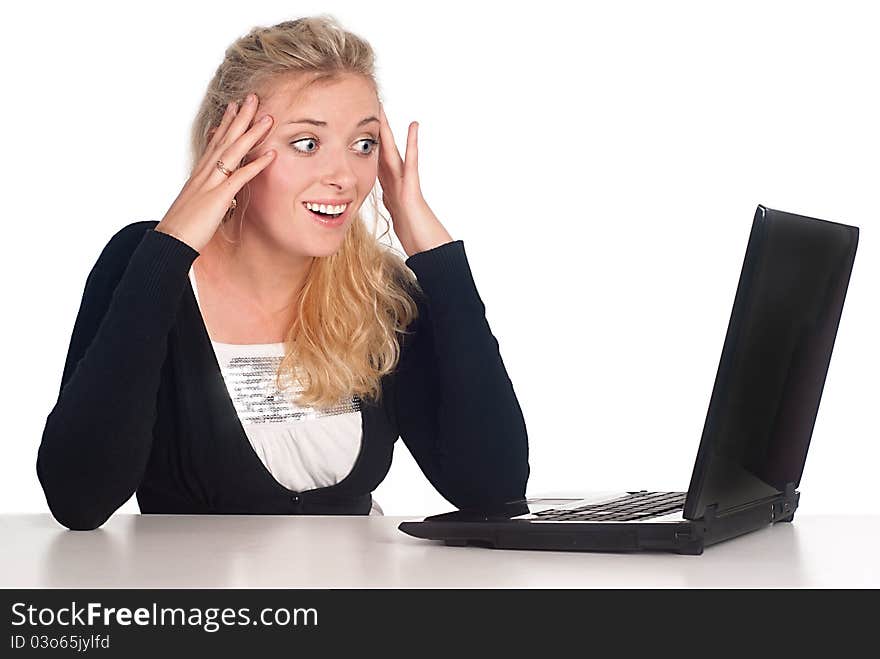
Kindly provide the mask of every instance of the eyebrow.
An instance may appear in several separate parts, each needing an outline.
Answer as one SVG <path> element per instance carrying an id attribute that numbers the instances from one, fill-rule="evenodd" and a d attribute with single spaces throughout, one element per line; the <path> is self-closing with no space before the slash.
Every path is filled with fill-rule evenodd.
<path id="1" fill-rule="evenodd" d="M 326 126 L 327 122 L 314 119 L 306 118 L 292 120 L 285 123 L 289 124 L 304 123 L 311 124 L 317 126 Z M 359 127 L 374 121 L 379 122 L 377 118 L 373 116 L 364 119 L 360 121 L 357 125 Z"/>

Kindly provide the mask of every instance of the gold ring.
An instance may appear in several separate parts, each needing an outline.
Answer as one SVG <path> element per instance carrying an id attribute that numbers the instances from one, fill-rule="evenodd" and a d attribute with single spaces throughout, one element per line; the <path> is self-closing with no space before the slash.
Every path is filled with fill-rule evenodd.
<path id="1" fill-rule="evenodd" d="M 216 163 L 216 166 L 225 176 L 229 177 L 231 174 L 233 172 L 226 168 L 222 160 L 218 160 Z"/>

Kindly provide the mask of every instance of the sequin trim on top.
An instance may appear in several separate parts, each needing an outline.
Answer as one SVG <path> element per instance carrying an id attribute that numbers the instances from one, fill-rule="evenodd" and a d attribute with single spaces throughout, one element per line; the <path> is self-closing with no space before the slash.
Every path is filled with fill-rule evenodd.
<path id="1" fill-rule="evenodd" d="M 275 385 L 276 374 L 284 355 L 263 355 L 243 356 L 239 354 L 221 362 L 221 371 L 234 405 L 243 424 L 274 423 L 284 423 L 360 412 L 360 400 L 355 396 L 328 408 L 318 409 L 296 404 L 292 399 L 303 390 L 302 384 L 296 383 L 282 393 Z M 241 346 L 213 343 L 218 355 L 231 348 L 240 353 L 242 349 L 252 348 L 257 346 Z M 283 352 L 283 344 L 267 344 L 261 347 L 277 346 Z"/>

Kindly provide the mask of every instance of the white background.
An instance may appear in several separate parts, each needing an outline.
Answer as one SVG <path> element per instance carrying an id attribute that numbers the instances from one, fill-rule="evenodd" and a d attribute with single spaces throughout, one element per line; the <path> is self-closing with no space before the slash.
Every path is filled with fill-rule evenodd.
<path id="1" fill-rule="evenodd" d="M 879 22 L 869 3 L 740 2 L 723 6 L 702 2 L 446 2 L 431 5 L 387 2 L 249 2 L 7 3 L 2 11 L 3 240 L 2 423 L 6 426 L 0 446 L 0 512 L 47 512 L 34 461 L 46 417 L 55 403 L 68 344 L 88 272 L 111 235 L 131 221 L 160 220 L 185 181 L 187 136 L 197 105 L 227 46 L 252 27 L 327 11 L 374 46 L 385 108 L 402 152 L 408 122 L 420 121 L 420 167 L 424 196 L 455 239 L 462 239 L 490 322 L 526 418 L 530 442 L 530 494 L 634 488 L 687 489 L 756 204 L 860 226 L 860 245 L 801 487 L 803 513 L 874 509 L 869 494 L 879 462 L 878 256 L 880 147 Z M 388 515 L 417 515 L 448 511 L 399 441 L 391 473 L 374 495 Z M 120 511 L 138 512 L 134 496 Z"/>

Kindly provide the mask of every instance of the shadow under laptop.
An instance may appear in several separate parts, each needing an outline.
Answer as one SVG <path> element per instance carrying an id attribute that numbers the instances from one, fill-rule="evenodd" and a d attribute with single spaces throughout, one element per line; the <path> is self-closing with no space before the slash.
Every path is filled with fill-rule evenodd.
<path id="1" fill-rule="evenodd" d="M 421 550 L 410 549 L 399 555 L 398 574 L 400 580 L 415 587 L 441 587 L 592 588 L 742 588 L 795 587 L 807 582 L 801 555 L 796 525 L 781 523 L 706 548 L 701 556 L 680 555 L 661 551 L 613 552 L 524 549 L 490 549 L 477 546 L 447 546 L 441 541 L 411 539 L 412 544 L 421 544 Z"/>

